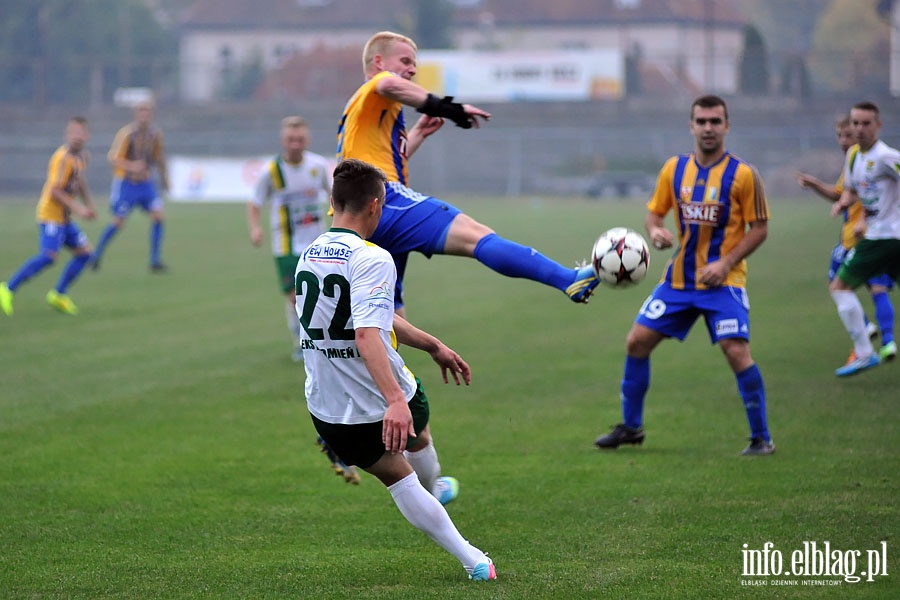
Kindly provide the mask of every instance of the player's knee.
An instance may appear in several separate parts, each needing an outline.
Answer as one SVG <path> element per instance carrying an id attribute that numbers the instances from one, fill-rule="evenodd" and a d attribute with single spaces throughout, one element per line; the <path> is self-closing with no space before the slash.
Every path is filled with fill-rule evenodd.
<path id="1" fill-rule="evenodd" d="M 453 219 L 448 233 L 447 246 L 451 247 L 457 250 L 465 248 L 469 255 L 473 253 L 474 249 L 481 240 L 487 236 L 496 233 L 492 229 L 482 224 L 465 214 L 461 213 Z"/>
<path id="2" fill-rule="evenodd" d="M 741 372 L 753 364 L 748 341 L 740 338 L 728 338 L 720 340 L 719 344 L 734 372 Z"/>
<path id="3" fill-rule="evenodd" d="M 431 442 L 430 430 L 427 425 L 417 436 L 414 444 L 407 447 L 410 452 L 416 452 L 421 450 L 427 447 Z"/>
<path id="4" fill-rule="evenodd" d="M 645 358 L 649 356 L 658 341 L 648 328 L 633 325 L 626 337 L 626 355 L 636 358 Z"/>
<path id="5" fill-rule="evenodd" d="M 829 291 L 848 291 L 852 289 L 851 287 L 838 276 L 835 276 L 832 280 L 829 285 Z"/>

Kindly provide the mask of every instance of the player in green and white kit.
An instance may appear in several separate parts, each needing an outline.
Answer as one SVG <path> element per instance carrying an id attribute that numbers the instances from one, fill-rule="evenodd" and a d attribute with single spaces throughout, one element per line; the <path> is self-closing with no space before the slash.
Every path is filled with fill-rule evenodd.
<path id="1" fill-rule="evenodd" d="M 261 245 L 263 237 L 260 221 L 260 211 L 266 202 L 270 202 L 270 240 L 281 290 L 284 294 L 287 324 L 293 343 L 292 359 L 296 362 L 302 361 L 303 353 L 299 347 L 301 328 L 295 308 L 294 275 L 300 254 L 317 236 L 326 230 L 325 219 L 331 191 L 331 162 L 323 156 L 307 151 L 311 139 L 308 124 L 300 116 L 288 116 L 282 120 L 280 137 L 282 152 L 269 162 L 257 182 L 253 199 L 249 202 L 247 215 L 251 241 L 256 246 Z M 356 469 L 343 464 L 328 446 L 319 437 L 318 444 L 330 461 L 333 471 L 349 483 L 360 484 L 360 477 Z"/>
<path id="2" fill-rule="evenodd" d="M 281 288 L 286 300 L 285 313 L 295 349 L 292 355 L 295 361 L 302 360 L 302 353 L 298 348 L 300 329 L 294 306 L 294 273 L 300 254 L 326 227 L 325 218 L 331 191 L 331 162 L 323 156 L 307 151 L 310 141 L 310 132 L 305 120 L 297 116 L 289 116 L 282 120 L 281 129 L 282 152 L 267 164 L 256 185 L 254 197 L 248 204 L 248 220 L 251 242 L 256 246 L 261 245 L 263 236 L 260 224 L 260 210 L 266 202 L 270 202 L 271 245 Z"/>
<path id="3" fill-rule="evenodd" d="M 831 294 L 837 306 L 839 315 L 854 344 L 855 360 L 836 370 L 837 376 L 847 376 L 877 366 L 881 361 L 866 333 L 861 303 L 853 291 L 873 276 L 885 273 L 896 281 L 900 278 L 900 152 L 877 139 L 881 124 L 878 107 L 869 101 L 855 104 L 851 111 L 851 124 L 858 141 L 858 148 L 853 146 L 847 154 L 844 171 L 844 191 L 832 210 L 832 216 L 837 216 L 856 201 L 861 202 L 865 213 L 865 220 L 855 228 L 854 233 L 860 240 L 849 253 L 830 286 Z M 883 359 L 890 360 L 896 356 L 897 350 L 886 345 L 882 350 Z"/>
<path id="4" fill-rule="evenodd" d="M 430 435 L 428 400 L 421 385 L 396 351 L 399 343 L 428 352 L 440 367 L 446 383 L 448 371 L 457 383 L 470 381 L 470 368 L 460 356 L 437 339 L 394 314 L 394 291 L 397 274 L 391 254 L 366 240 L 378 225 L 385 199 L 385 175 L 375 167 L 356 159 L 343 160 L 335 169 L 332 202 L 334 213 L 333 228 L 318 237 L 302 254 L 296 273 L 297 311 L 304 331 L 301 337 L 306 373 L 305 391 L 308 409 L 317 432 L 346 464 L 356 465 L 375 476 L 387 487 L 403 516 L 461 562 L 472 580 L 496 579 L 493 561 L 461 536 L 442 504 L 455 496 L 459 485 L 441 486 L 440 467 Z"/>

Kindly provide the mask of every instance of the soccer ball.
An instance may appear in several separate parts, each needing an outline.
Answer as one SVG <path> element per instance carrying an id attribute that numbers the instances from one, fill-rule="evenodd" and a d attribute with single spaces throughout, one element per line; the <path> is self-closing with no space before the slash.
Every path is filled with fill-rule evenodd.
<path id="1" fill-rule="evenodd" d="M 617 227 L 604 232 L 598 239 L 594 245 L 592 253 L 592 263 L 593 269 L 599 281 L 610 287 L 625 287 L 638 283 L 646 276 L 649 265 L 649 249 L 645 240 L 640 234 L 633 230 L 625 227 Z"/>

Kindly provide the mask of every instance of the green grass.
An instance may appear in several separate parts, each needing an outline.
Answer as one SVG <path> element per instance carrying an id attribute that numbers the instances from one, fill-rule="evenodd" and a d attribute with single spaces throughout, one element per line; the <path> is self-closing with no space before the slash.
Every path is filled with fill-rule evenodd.
<path id="1" fill-rule="evenodd" d="M 591 442 L 620 420 L 618 394 L 625 333 L 667 257 L 654 251 L 650 279 L 634 290 L 601 290 L 588 307 L 571 304 L 557 291 L 526 281 L 501 278 L 471 260 L 411 257 L 407 282 L 408 316 L 463 354 L 475 370 L 471 388 L 444 386 L 427 355 L 404 352 L 432 399 L 432 428 L 445 472 L 461 479 L 461 496 L 448 510 L 462 533 L 496 559 L 500 580 L 486 584 L 469 583 L 457 562 L 402 519 L 384 488 L 368 475 L 354 488 L 333 475 L 317 451 L 303 398 L 303 372 L 291 361 L 272 257 L 248 244 L 243 205 L 169 205 L 165 252 L 172 273 L 161 276 L 147 274 L 147 220 L 137 213 L 114 241 L 100 273 L 85 272 L 70 292 L 82 311 L 76 319 L 51 312 L 42 299 L 62 268 L 59 263 L 18 290 L 14 318 L 0 318 L 0 590 L 2 598 L 611 598 L 900 597 L 897 400 L 900 365 L 892 364 L 844 381 L 832 375 L 851 347 L 826 290 L 824 271 L 837 228 L 820 202 L 776 199 L 769 241 L 750 260 L 754 355 L 767 382 L 770 424 L 779 452 L 761 460 L 739 458 L 748 430 L 732 374 L 699 323 L 685 343 L 667 342 L 654 354 L 645 446 L 599 453 Z M 474 217 L 566 264 L 585 257 L 595 236 L 612 225 L 641 226 L 642 204 L 572 200 L 463 198 L 457 203 Z M 846 551 L 876 549 L 887 540 L 889 577 L 837 587 L 742 587 L 742 546 L 760 550 L 768 540 L 786 556 L 810 540 Z M 0 202 L 0 278 L 6 279 L 37 248 L 32 203 Z M 83 225 L 94 242 L 105 223 Z"/>

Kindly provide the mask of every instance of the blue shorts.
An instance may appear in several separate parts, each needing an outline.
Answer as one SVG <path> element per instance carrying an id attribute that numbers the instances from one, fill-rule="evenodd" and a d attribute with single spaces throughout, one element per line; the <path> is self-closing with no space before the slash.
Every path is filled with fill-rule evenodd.
<path id="1" fill-rule="evenodd" d="M 89 245 L 89 241 L 85 233 L 74 223 L 70 222 L 63 224 L 52 222 L 42 222 L 38 225 L 40 244 L 40 249 L 41 253 L 45 253 L 49 252 L 58 253 L 60 249 L 63 245 L 69 248 L 74 249 L 84 248 Z"/>
<path id="2" fill-rule="evenodd" d="M 834 279 L 841 265 L 844 261 L 850 249 L 844 248 L 842 244 L 838 243 L 833 250 L 828 275 L 829 283 Z M 894 287 L 894 282 L 888 274 L 881 274 L 870 279 L 865 284 L 869 287 L 876 285 L 880 285 L 890 290 Z"/>
<path id="3" fill-rule="evenodd" d="M 418 251 L 428 257 L 443 252 L 451 222 L 461 211 L 455 207 L 436 198 L 418 193 L 403 185 L 395 182 L 389 182 L 386 186 L 386 198 L 381 219 L 370 241 L 390 252 L 397 268 L 397 285 L 395 289 L 395 307 L 402 307 L 402 282 L 409 252 Z"/>
<path id="4" fill-rule="evenodd" d="M 713 344 L 725 338 L 737 338 L 749 340 L 749 298 L 745 289 L 727 286 L 704 290 L 675 290 L 666 282 L 661 282 L 653 291 L 641 307 L 635 322 L 658 332 L 667 337 L 673 337 L 683 341 L 697 318 L 702 315 L 705 320 L 710 339 Z"/>
<path id="5" fill-rule="evenodd" d="M 135 182 L 124 179 L 113 179 L 110 197 L 110 206 L 112 214 L 116 217 L 124 218 L 137 206 L 145 212 L 159 211 L 163 207 L 163 202 L 156 189 L 155 183 L 151 180 Z"/>

